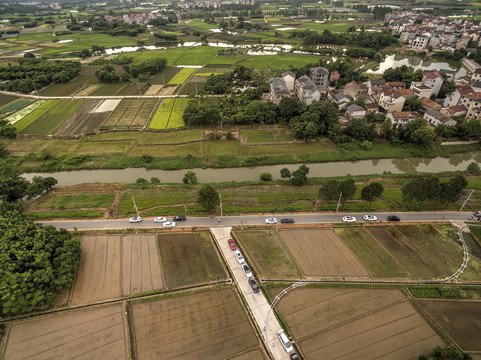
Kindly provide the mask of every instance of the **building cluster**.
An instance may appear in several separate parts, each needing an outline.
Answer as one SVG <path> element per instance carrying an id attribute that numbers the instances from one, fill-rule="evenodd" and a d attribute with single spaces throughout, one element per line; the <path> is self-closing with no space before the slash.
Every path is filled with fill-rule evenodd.
<path id="1" fill-rule="evenodd" d="M 464 48 L 468 48 L 468 44 L 471 40 L 478 46 L 480 39 L 480 28 L 472 20 L 464 19 L 452 19 L 447 16 L 437 16 L 411 11 L 392 13 L 386 15 L 386 22 L 393 35 L 399 35 L 400 42 L 409 48 L 418 49 L 427 49 L 452 50 Z"/>
<path id="2" fill-rule="evenodd" d="M 408 88 L 404 82 L 399 81 L 389 82 L 383 79 L 372 79 L 363 83 L 349 82 L 341 89 L 329 88 L 329 81 L 333 81 L 339 78 L 339 74 L 336 70 L 330 73 L 326 68 L 318 67 L 310 69 L 310 76 L 305 75 L 298 78 L 290 71 L 284 72 L 282 76 L 270 79 L 270 93 L 265 95 L 265 100 L 270 100 L 278 105 L 284 97 L 296 97 L 307 105 L 324 98 L 337 105 L 339 109 L 344 110 L 347 119 L 364 118 L 368 113 L 385 114 L 396 127 L 402 126 L 418 117 L 422 117 L 433 127 L 443 124 L 449 127 L 455 126 L 457 123 L 453 116 L 461 116 L 467 119 L 481 119 L 481 66 L 470 76 L 470 82 L 457 87 L 455 91 L 447 96 L 443 104 L 442 100 L 435 101 L 444 82 L 453 80 L 455 73 L 450 70 L 437 70 L 425 71 L 422 80 L 418 82 L 412 82 Z M 405 103 L 408 98 L 416 98 L 421 102 L 422 108 L 418 111 L 403 111 Z M 363 99 L 362 103 L 356 101 L 359 97 Z"/>
<path id="3" fill-rule="evenodd" d="M 200 8 L 219 8 L 221 5 L 230 4 L 254 5 L 255 4 L 255 0 L 238 0 L 234 1 L 210 1 L 188 2 L 180 2 L 176 4 L 179 8 L 185 9 Z"/>
<path id="4" fill-rule="evenodd" d="M 150 12 L 148 13 L 131 13 L 125 14 L 121 16 L 115 16 L 105 15 L 105 19 L 108 21 L 121 21 L 130 24 L 147 25 L 151 19 L 162 18 L 167 19 L 167 16 L 162 14 L 158 12 Z"/>

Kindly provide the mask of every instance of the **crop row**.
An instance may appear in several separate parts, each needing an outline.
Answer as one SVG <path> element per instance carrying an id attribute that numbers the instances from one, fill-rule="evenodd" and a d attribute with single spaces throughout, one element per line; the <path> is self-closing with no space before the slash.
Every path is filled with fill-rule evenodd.
<path id="1" fill-rule="evenodd" d="M 46 101 L 44 100 L 39 100 L 25 107 L 11 115 L 6 118 L 6 120 L 12 124 L 15 124 L 33 111 L 40 106 Z"/>
<path id="2" fill-rule="evenodd" d="M 53 107 L 57 105 L 61 100 L 47 100 L 37 108 L 18 122 L 15 125 L 18 134 L 24 130 L 39 119 L 43 115 Z"/>
<path id="3" fill-rule="evenodd" d="M 183 111 L 172 111 L 170 115 L 169 121 L 167 127 L 169 129 L 177 128 L 185 126 L 182 115 L 183 115 Z"/>
<path id="4" fill-rule="evenodd" d="M 10 113 L 11 112 L 16 111 L 31 103 L 33 101 L 30 99 L 20 99 L 0 109 L 0 114 Z"/>
<path id="5" fill-rule="evenodd" d="M 196 69 L 194 68 L 183 68 L 167 83 L 170 84 L 183 84 L 191 75 Z"/>
<path id="6" fill-rule="evenodd" d="M 184 111 L 188 104 L 189 99 L 179 98 L 175 99 L 171 98 L 166 98 L 163 102 L 161 106 L 152 119 L 150 123 L 149 128 L 159 130 L 177 128 L 185 126 L 182 116 Z"/>

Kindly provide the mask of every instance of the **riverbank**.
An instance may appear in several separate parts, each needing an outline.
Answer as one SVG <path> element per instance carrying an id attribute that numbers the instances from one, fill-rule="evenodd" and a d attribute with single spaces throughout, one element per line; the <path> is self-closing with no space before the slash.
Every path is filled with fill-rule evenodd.
<path id="1" fill-rule="evenodd" d="M 73 186 L 60 186 L 39 198 L 29 206 L 28 211 L 37 219 L 100 218 L 120 218 L 135 215 L 132 199 L 133 196 L 141 216 L 170 216 L 187 213 L 189 215 L 209 215 L 195 202 L 200 185 L 170 184 L 117 184 L 85 184 Z M 289 180 L 279 180 L 272 182 L 234 182 L 213 184 L 221 195 L 224 215 L 234 215 L 258 213 L 297 213 L 335 210 L 335 201 L 330 204 L 319 199 L 318 193 L 321 186 L 328 178 L 309 178 L 309 184 L 301 187 L 290 185 Z M 368 203 L 360 199 L 361 188 L 372 180 L 380 181 L 384 187 L 383 195 L 371 204 L 371 212 L 382 211 L 407 211 L 433 209 L 437 204 L 426 201 L 422 208 L 416 203 L 410 210 L 403 204 L 401 187 L 419 174 L 405 174 L 393 175 L 379 175 L 349 176 L 356 181 L 357 190 L 352 200 L 347 201 L 343 211 L 368 211 Z M 481 207 L 481 176 L 466 176 L 469 182 L 468 188 L 475 190 L 464 210 L 474 211 Z M 458 210 L 467 196 L 463 196 L 461 200 L 449 206 L 447 210 Z M 442 181 L 446 181 L 456 173 L 443 173 L 439 175 Z M 341 181 L 348 177 L 336 177 Z M 437 206 L 437 210 L 442 210 L 442 206 Z"/>

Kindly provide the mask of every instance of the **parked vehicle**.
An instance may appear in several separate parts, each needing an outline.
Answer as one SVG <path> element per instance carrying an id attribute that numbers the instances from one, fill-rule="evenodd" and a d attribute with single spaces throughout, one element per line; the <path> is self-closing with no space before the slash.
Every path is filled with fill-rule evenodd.
<path id="1" fill-rule="evenodd" d="M 343 218 L 342 216 L 342 221 L 344 222 L 351 223 L 356 222 L 356 218 L 352 216 L 344 216 Z"/>
<path id="2" fill-rule="evenodd" d="M 163 225 L 163 227 L 175 227 L 176 225 L 176 223 L 174 222 L 164 222 Z"/>
<path id="3" fill-rule="evenodd" d="M 364 215 L 363 218 L 366 221 L 377 221 L 377 217 L 373 215 Z"/>
<path id="4" fill-rule="evenodd" d="M 292 353 L 294 350 L 291 343 L 290 342 L 283 329 L 281 329 L 277 331 L 277 335 L 278 335 L 280 341 L 287 353 Z"/>
<path id="5" fill-rule="evenodd" d="M 239 252 L 238 250 L 234 252 L 234 254 L 237 260 L 241 265 L 245 263 L 244 257 L 243 256 L 240 251 Z"/>
<path id="6" fill-rule="evenodd" d="M 231 238 L 229 238 L 228 241 L 228 243 L 232 251 L 233 249 L 233 251 L 237 250 L 236 244 L 235 243 L 233 239 Z"/>
<path id="7" fill-rule="evenodd" d="M 397 222 L 401 221 L 400 217 L 399 217 L 395 215 L 391 215 L 387 217 L 387 220 L 393 222 Z"/>
<path id="8" fill-rule="evenodd" d="M 166 222 L 167 220 L 167 218 L 165 217 L 155 217 L 154 220 L 154 222 Z"/>
<path id="9" fill-rule="evenodd" d="M 252 273 L 248 265 L 247 264 L 243 264 L 242 267 L 243 271 L 246 276 L 246 277 L 250 278 L 252 277 Z"/>
<path id="10" fill-rule="evenodd" d="M 186 221 L 186 216 L 182 215 L 177 215 L 179 216 L 175 216 L 173 220 L 176 221 Z"/>
<path id="11" fill-rule="evenodd" d="M 134 216 L 136 217 L 131 217 L 129 220 L 130 223 L 137 223 L 142 221 L 142 217 L 138 216 Z"/>
<path id="12" fill-rule="evenodd" d="M 260 291 L 259 287 L 255 279 L 251 278 L 249 278 L 249 283 L 254 293 L 256 293 L 260 292 Z"/>
<path id="13" fill-rule="evenodd" d="M 265 223 L 268 224 L 277 224 L 278 222 L 276 218 L 269 218 L 265 220 Z"/>
<path id="14" fill-rule="evenodd" d="M 476 217 L 481 217 L 481 211 L 476 211 L 476 213 L 475 211 L 473 215 Z"/>
<path id="15" fill-rule="evenodd" d="M 290 356 L 290 359 L 293 360 L 298 360 L 300 359 L 296 353 L 292 353 Z"/>
<path id="16" fill-rule="evenodd" d="M 285 224 L 294 223 L 294 219 L 290 218 L 284 218 L 279 221 L 283 224 Z"/>

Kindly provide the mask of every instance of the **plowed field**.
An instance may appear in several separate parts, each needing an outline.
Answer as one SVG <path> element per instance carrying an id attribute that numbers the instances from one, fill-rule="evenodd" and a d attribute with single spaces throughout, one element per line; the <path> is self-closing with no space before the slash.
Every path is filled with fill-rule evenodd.
<path id="1" fill-rule="evenodd" d="M 278 304 L 278 308 L 285 319 L 297 344 L 301 349 L 305 359 L 355 360 L 384 359 L 382 360 L 415 359 L 420 355 L 429 351 L 435 346 L 445 344 L 399 290 L 365 289 L 305 288 L 289 292 Z"/>
<path id="2" fill-rule="evenodd" d="M 95 130 L 102 125 L 103 122 L 107 119 L 111 112 L 93 113 L 92 112 L 98 105 L 102 101 L 96 100 L 89 100 L 84 104 L 67 120 L 61 125 L 57 129 L 54 133 L 54 135 L 75 135 L 89 133 Z"/>
<path id="3" fill-rule="evenodd" d="M 333 230 L 290 230 L 280 232 L 280 237 L 284 240 L 293 256 L 294 256 L 304 275 L 309 277 L 318 276 L 338 276 L 361 277 L 370 277 L 368 272 L 351 251 L 335 233 Z"/>
<path id="4" fill-rule="evenodd" d="M 6 342 L 5 360 L 30 359 L 41 360 L 60 359 L 64 360 L 73 359 L 95 359 L 110 360 L 125 359 L 127 355 L 126 349 L 122 315 L 122 308 L 120 304 L 92 308 L 85 310 L 75 311 L 19 322 L 13 323 Z"/>
<path id="5" fill-rule="evenodd" d="M 265 358 L 259 350 L 259 343 L 251 325 L 233 290 L 228 289 L 217 291 L 212 291 L 146 303 L 137 303 L 132 306 L 133 319 L 137 353 L 135 359 L 225 359 L 252 360 Z M 249 351 L 251 356 L 243 353 Z"/>
<path id="6" fill-rule="evenodd" d="M 434 301 L 426 300 L 419 300 L 420 304 L 424 309 L 438 324 L 464 351 L 481 351 L 481 301 L 461 301 L 439 300 Z"/>
<path id="7" fill-rule="evenodd" d="M 128 295 L 163 288 L 163 282 L 155 236 L 150 234 L 140 235 L 114 235 L 84 236 L 81 240 L 81 247 L 82 251 L 77 276 L 72 293 L 71 304 L 83 304 L 108 299 L 118 298 Z"/>

